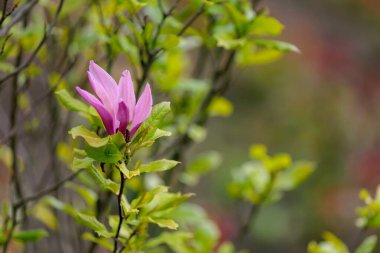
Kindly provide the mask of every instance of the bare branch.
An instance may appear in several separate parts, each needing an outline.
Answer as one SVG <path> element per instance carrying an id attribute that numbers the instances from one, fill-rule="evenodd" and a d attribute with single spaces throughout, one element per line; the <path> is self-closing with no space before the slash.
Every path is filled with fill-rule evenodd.
<path id="1" fill-rule="evenodd" d="M 33 0 L 24 5 L 19 8 L 18 9 L 12 19 L 1 29 L 0 30 L 0 38 L 1 38 L 6 35 L 11 28 L 12 27 L 17 23 L 22 20 L 22 19 L 25 15 L 27 13 L 37 4 L 38 0 Z M 5 16 L 4 17 L 5 19 Z"/>
<path id="2" fill-rule="evenodd" d="M 77 176 L 85 170 L 81 169 L 71 174 L 71 175 L 64 179 L 60 181 L 54 185 L 43 190 L 42 191 L 30 196 L 26 197 L 23 199 L 15 203 L 14 206 L 15 208 L 19 208 L 30 202 L 37 200 L 46 195 L 54 192 L 60 189 L 66 182 L 71 181 L 77 177 Z"/>
<path id="3" fill-rule="evenodd" d="M 49 27 L 44 34 L 43 37 L 40 42 L 26 61 L 24 62 L 13 71 L 0 79 L 0 87 L 3 85 L 5 81 L 12 77 L 16 75 L 29 66 L 32 62 L 37 54 L 44 44 L 47 38 L 50 34 L 52 30 L 55 25 L 58 18 L 58 16 L 62 8 L 64 1 L 65 0 L 61 0 L 58 6 L 53 19 L 50 24 Z M 2 37 L 1 34 L 0 37 Z"/>

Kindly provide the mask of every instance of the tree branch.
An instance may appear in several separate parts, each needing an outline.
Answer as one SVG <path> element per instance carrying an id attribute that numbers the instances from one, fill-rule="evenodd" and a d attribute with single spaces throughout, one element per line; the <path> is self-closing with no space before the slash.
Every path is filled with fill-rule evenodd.
<path id="1" fill-rule="evenodd" d="M 1 78 L 0 79 L 0 87 L 5 84 L 3 83 L 10 78 L 16 75 L 29 66 L 32 62 L 37 54 L 44 44 L 47 38 L 50 34 L 52 30 L 55 25 L 58 18 L 58 16 L 62 8 L 64 1 L 65 0 L 61 0 L 58 6 L 53 19 L 50 24 L 48 30 L 44 33 L 43 37 L 37 46 L 27 60 L 19 66 L 12 72 L 8 74 Z M 38 2 L 35 0 L 34 1 L 27 3 L 29 4 L 33 2 Z M 0 30 L 0 37 L 2 37 L 1 32 Z M 9 24 L 8 22 L 7 25 Z"/>
<path id="2" fill-rule="evenodd" d="M 38 0 L 33 0 L 20 7 L 13 17 L 1 30 L 0 28 L 0 38 L 1 38 L 6 35 L 11 28 L 13 26 L 17 23 L 22 20 L 22 19 L 33 7 L 33 6 L 37 4 Z M 4 18 L 5 20 L 5 15 Z"/>
<path id="3" fill-rule="evenodd" d="M 121 183 L 119 192 L 117 197 L 118 203 L 118 217 L 119 219 L 114 242 L 114 246 L 113 253 L 116 253 L 118 249 L 118 241 L 120 234 L 121 229 L 124 217 L 123 216 L 123 210 L 121 202 L 122 202 L 122 197 L 123 195 L 125 182 L 126 180 L 123 173 L 120 170 Z"/>

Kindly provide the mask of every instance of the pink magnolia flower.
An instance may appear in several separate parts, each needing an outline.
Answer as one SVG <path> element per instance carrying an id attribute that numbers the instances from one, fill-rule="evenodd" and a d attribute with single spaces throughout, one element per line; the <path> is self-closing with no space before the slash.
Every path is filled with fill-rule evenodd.
<path id="1" fill-rule="evenodd" d="M 112 135 L 120 131 L 126 138 L 128 130 L 130 138 L 132 138 L 144 120 L 150 115 L 152 107 L 152 98 L 150 86 L 148 83 L 136 104 L 136 99 L 133 84 L 129 70 L 124 70 L 118 84 L 115 81 L 106 71 L 92 61 L 90 61 L 89 67 L 89 71 L 87 71 L 89 81 L 97 97 L 79 87 L 76 87 L 77 92 L 90 104 L 94 107 L 99 114 L 106 130 L 109 135 Z"/>

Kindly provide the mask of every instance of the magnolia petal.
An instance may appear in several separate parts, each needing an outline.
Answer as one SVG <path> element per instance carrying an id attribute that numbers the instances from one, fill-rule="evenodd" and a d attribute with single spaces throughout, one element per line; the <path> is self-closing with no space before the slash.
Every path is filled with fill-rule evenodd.
<path id="1" fill-rule="evenodd" d="M 79 87 L 76 87 L 77 92 L 91 105 L 95 108 L 101 118 L 107 133 L 111 135 L 115 133 L 115 131 L 113 125 L 113 118 L 112 116 L 98 99 L 94 96 L 88 92 L 84 90 Z"/>
<path id="2" fill-rule="evenodd" d="M 103 86 L 105 90 L 109 92 L 113 101 L 119 101 L 117 100 L 118 94 L 118 88 L 116 83 L 114 79 L 103 69 L 99 66 L 93 61 L 90 61 L 89 67 L 89 71 L 99 83 Z"/>
<path id="3" fill-rule="evenodd" d="M 123 72 L 119 82 L 119 99 L 122 99 L 127 104 L 129 111 L 129 115 L 131 119 L 132 119 L 136 101 L 133 83 L 131 77 L 130 72 L 127 70 L 123 71 Z"/>
<path id="4" fill-rule="evenodd" d="M 126 132 L 130 119 L 129 109 L 127 105 L 124 101 L 120 101 L 118 105 L 117 118 L 119 122 L 119 126 L 118 128 L 121 133 L 125 136 L 126 134 Z"/>
<path id="5" fill-rule="evenodd" d="M 115 108 L 113 99 L 109 92 L 108 93 L 105 89 L 98 81 L 90 71 L 88 71 L 87 74 L 88 74 L 88 78 L 92 88 L 110 114 L 113 115 L 115 115 Z"/>
<path id="6" fill-rule="evenodd" d="M 152 99 L 151 91 L 150 86 L 151 85 L 147 84 L 135 107 L 132 123 L 131 128 L 131 137 L 133 137 L 134 133 L 135 133 L 142 123 L 149 115 L 151 113 L 153 100 Z"/>

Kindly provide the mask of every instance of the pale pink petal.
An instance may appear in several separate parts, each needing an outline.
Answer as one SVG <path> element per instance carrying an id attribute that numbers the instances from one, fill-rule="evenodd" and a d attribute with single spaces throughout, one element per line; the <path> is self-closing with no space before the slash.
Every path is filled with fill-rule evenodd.
<path id="1" fill-rule="evenodd" d="M 136 105 L 134 112 L 131 128 L 131 138 L 140 126 L 144 120 L 148 117 L 151 112 L 153 100 L 152 99 L 151 91 L 150 86 L 148 83 L 145 88 Z"/>
<path id="2" fill-rule="evenodd" d="M 89 67 L 89 71 L 94 77 L 104 88 L 108 93 L 110 93 L 112 99 L 116 101 L 117 101 L 118 92 L 118 88 L 116 83 L 114 79 L 104 70 L 93 61 L 90 61 Z"/>
<path id="3" fill-rule="evenodd" d="M 127 104 L 123 101 L 120 101 L 118 105 L 118 107 L 117 118 L 120 123 L 118 128 L 121 133 L 125 136 L 126 135 L 126 131 L 130 120 L 129 112 Z"/>
<path id="4" fill-rule="evenodd" d="M 101 102 L 94 96 L 88 92 L 84 90 L 79 87 L 76 87 L 77 92 L 91 105 L 95 108 L 102 120 L 107 133 L 111 135 L 115 133 L 115 131 L 113 125 L 113 119 L 112 115 L 108 112 Z"/>
<path id="5" fill-rule="evenodd" d="M 123 72 L 119 82 L 119 99 L 123 100 L 127 105 L 128 106 L 130 119 L 132 119 L 136 101 L 133 83 L 131 77 L 130 72 L 127 70 L 123 71 Z"/>
<path id="6" fill-rule="evenodd" d="M 115 104 L 117 100 L 113 100 L 113 98 L 111 94 L 102 86 L 90 71 L 87 72 L 89 81 L 92 87 L 96 94 L 99 98 L 105 107 L 111 115 L 115 115 L 117 107 L 117 104 Z"/>

